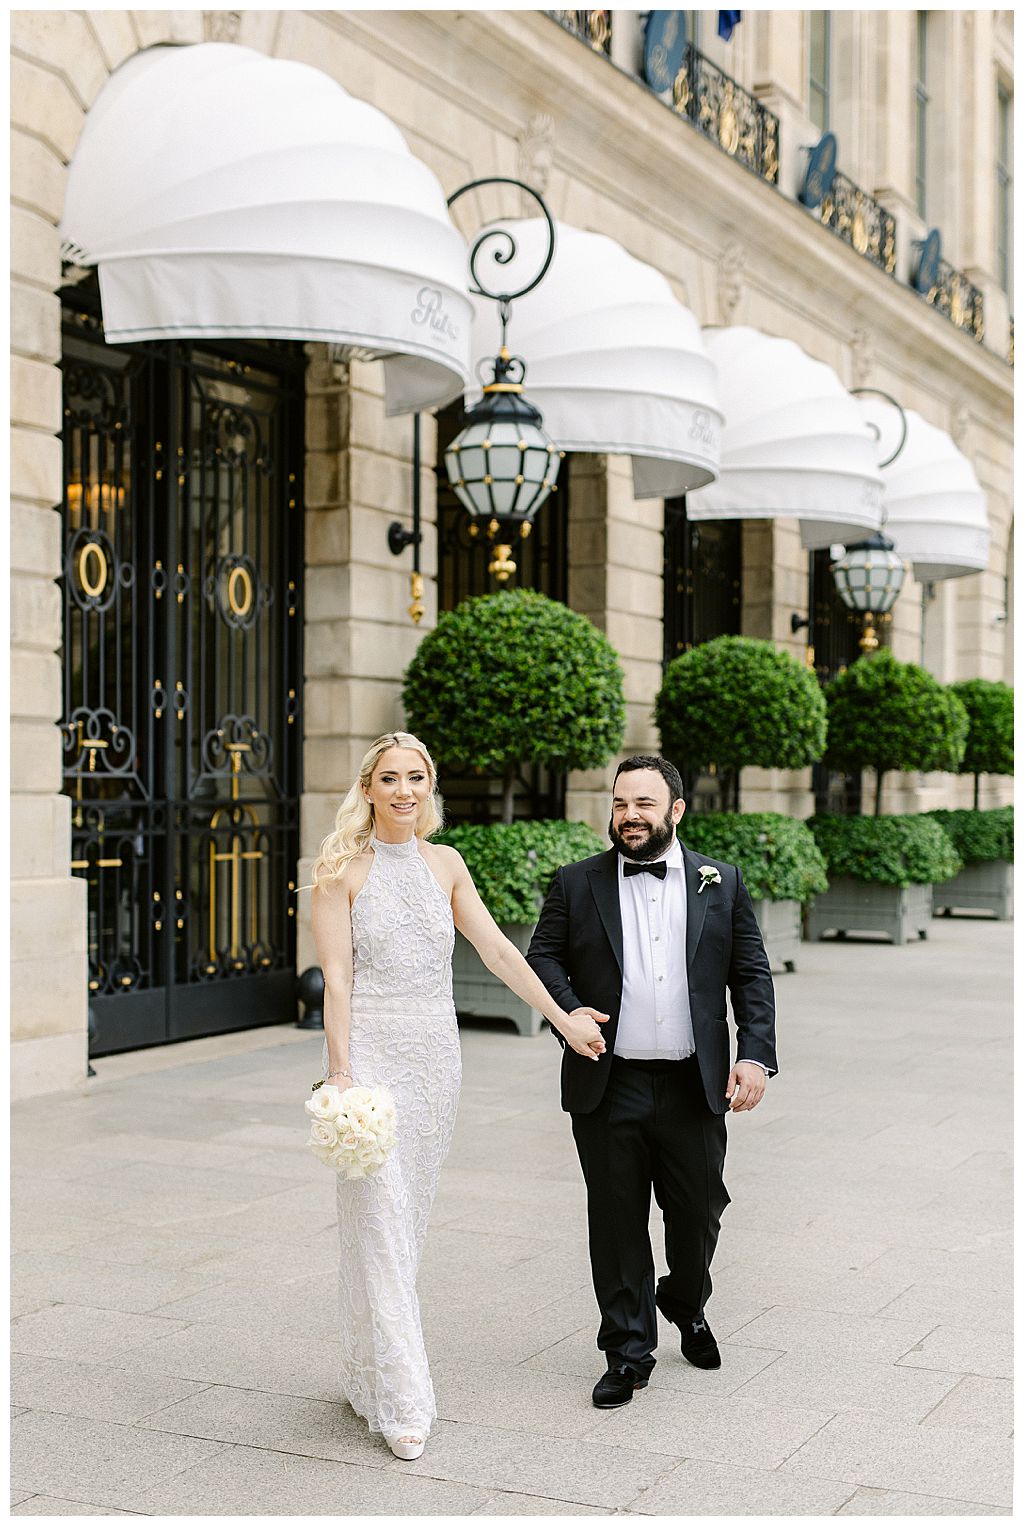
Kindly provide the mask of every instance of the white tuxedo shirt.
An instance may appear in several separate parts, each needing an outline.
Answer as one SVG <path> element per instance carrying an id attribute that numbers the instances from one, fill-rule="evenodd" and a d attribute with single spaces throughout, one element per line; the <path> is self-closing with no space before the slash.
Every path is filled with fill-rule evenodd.
<path id="1" fill-rule="evenodd" d="M 672 1060 L 685 1059 L 694 1052 L 686 962 L 687 899 L 683 857 L 679 839 L 675 839 L 655 862 L 666 862 L 667 870 L 664 880 L 645 872 L 626 877 L 624 857 L 620 852 L 618 866 L 618 887 L 623 936 L 623 983 L 620 1011 L 613 1053 L 621 1058 Z"/>
<path id="2" fill-rule="evenodd" d="M 665 862 L 668 868 L 664 879 L 643 872 L 626 877 L 624 870 L 626 860 L 620 852 L 618 862 L 618 892 L 623 935 L 623 980 L 621 1004 L 613 1054 L 624 1059 L 682 1060 L 695 1053 L 686 962 L 687 894 L 681 843 L 676 839 L 654 862 Z M 767 1073 L 768 1067 L 754 1060 Z"/>

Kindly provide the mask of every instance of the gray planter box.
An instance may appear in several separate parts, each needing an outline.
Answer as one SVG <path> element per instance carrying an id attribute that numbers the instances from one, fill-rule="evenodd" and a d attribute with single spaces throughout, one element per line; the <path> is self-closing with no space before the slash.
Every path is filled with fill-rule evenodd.
<path id="1" fill-rule="evenodd" d="M 956 909 L 982 909 L 994 912 L 997 919 L 1006 920 L 1013 918 L 1013 865 L 1006 861 L 999 860 L 967 864 L 960 872 L 949 881 L 933 887 L 933 910 L 937 915 L 941 908 L 948 917 Z"/>
<path id="2" fill-rule="evenodd" d="M 916 936 L 926 938 L 932 910 L 932 885 L 916 885 L 904 888 L 864 882 L 841 876 L 831 882 L 827 891 L 814 899 L 809 909 L 807 934 L 810 941 L 820 940 L 827 931 L 835 931 L 842 937 L 849 931 L 871 931 L 884 933 L 899 945 Z"/>
<path id="3" fill-rule="evenodd" d="M 461 1015 L 509 1019 L 521 1035 L 531 1036 L 538 1034 L 545 1019 L 536 1009 L 529 1008 L 487 969 L 471 943 L 457 932 L 453 960 L 453 986 L 456 1011 Z M 533 924 L 502 925 L 502 931 L 517 948 L 525 954 L 534 929 Z"/>
<path id="4" fill-rule="evenodd" d="M 776 901 L 761 899 L 752 901 L 754 913 L 763 937 L 771 968 L 775 972 L 782 970 L 793 972 L 796 968 L 796 960 L 802 935 L 800 903 L 794 900 L 782 900 Z"/>

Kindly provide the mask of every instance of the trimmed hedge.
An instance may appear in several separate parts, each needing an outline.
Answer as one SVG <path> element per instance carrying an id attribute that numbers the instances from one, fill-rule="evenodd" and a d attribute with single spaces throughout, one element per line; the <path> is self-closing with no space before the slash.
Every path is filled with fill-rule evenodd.
<path id="1" fill-rule="evenodd" d="M 963 809 L 949 810 L 940 809 L 924 813 L 938 822 L 947 833 L 965 864 L 995 861 L 1014 862 L 1013 805 L 984 810 Z"/>
<path id="2" fill-rule="evenodd" d="M 497 923 L 509 924 L 535 923 L 554 873 L 561 866 L 587 858 L 607 848 L 609 844 L 586 824 L 552 820 L 506 824 L 454 826 L 431 840 L 452 846 L 462 855 L 486 907 Z"/>
<path id="3" fill-rule="evenodd" d="M 1001 682 L 975 678 L 950 685 L 951 690 L 960 700 L 967 711 L 969 726 L 964 755 L 959 771 L 963 774 L 988 774 L 1012 775 L 1014 771 L 1014 703 L 1013 688 Z"/>
<path id="4" fill-rule="evenodd" d="M 870 767 L 876 771 L 876 816 L 878 812 L 883 775 L 888 771 L 959 771 L 968 731 L 967 711 L 955 694 L 919 665 L 898 661 L 887 648 L 872 655 L 859 658 L 824 688 L 828 711 L 828 742 L 825 758 L 828 767 L 844 771 Z"/>
<path id="5" fill-rule="evenodd" d="M 772 642 L 737 636 L 721 636 L 681 654 L 668 664 L 653 712 L 661 737 L 662 752 L 684 770 L 698 770 L 713 764 L 722 770 L 737 770 L 748 766 L 800 768 L 819 759 L 825 746 L 825 702 L 814 674 L 789 653 L 776 649 Z"/>
<path id="6" fill-rule="evenodd" d="M 471 598 L 439 617 L 437 627 L 423 638 L 405 674 L 403 693 L 406 726 L 425 742 L 440 763 L 501 773 L 519 764 L 539 763 L 558 770 L 600 768 L 622 744 L 625 722 L 624 680 L 617 654 L 605 636 L 586 618 L 536 591 L 518 590 Z"/>
<path id="7" fill-rule="evenodd" d="M 778 813 L 742 813 L 713 812 L 684 816 L 677 833 L 690 850 L 739 866 L 752 899 L 806 901 L 827 889 L 828 882 L 825 861 L 812 834 L 804 823 Z"/>
<path id="8" fill-rule="evenodd" d="M 898 815 L 867 817 L 848 817 L 821 815 L 810 818 L 808 825 L 824 857 L 830 880 L 846 875 L 862 882 L 904 887 L 914 884 L 932 884 L 945 882 L 959 872 L 963 863 L 950 838 L 940 825 L 926 815 Z"/>

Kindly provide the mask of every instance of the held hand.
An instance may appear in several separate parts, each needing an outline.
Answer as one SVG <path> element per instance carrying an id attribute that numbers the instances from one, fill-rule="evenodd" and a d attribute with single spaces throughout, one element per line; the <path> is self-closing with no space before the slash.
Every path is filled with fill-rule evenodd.
<path id="1" fill-rule="evenodd" d="M 354 1087 L 358 1084 L 355 1080 L 344 1077 L 338 1077 L 333 1083 L 341 1095 L 349 1089 Z"/>
<path id="2" fill-rule="evenodd" d="M 563 1032 L 567 1042 L 574 1051 L 582 1056 L 596 1061 L 605 1050 L 605 1043 L 597 1024 L 609 1021 L 608 1016 L 589 1007 L 581 1007 L 568 1014 Z"/>
<path id="3" fill-rule="evenodd" d="M 765 1071 L 757 1064 L 740 1061 L 731 1070 L 727 1083 L 725 1097 L 730 1100 L 730 1110 L 735 1112 L 753 1109 L 763 1097 L 767 1079 Z"/>

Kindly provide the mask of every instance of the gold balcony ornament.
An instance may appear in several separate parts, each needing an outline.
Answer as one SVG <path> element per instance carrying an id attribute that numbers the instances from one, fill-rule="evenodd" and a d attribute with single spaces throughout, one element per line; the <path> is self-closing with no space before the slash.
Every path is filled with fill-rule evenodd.
<path id="1" fill-rule="evenodd" d="M 740 144 L 740 132 L 739 123 L 733 101 L 733 90 L 731 81 L 726 81 L 718 114 L 718 136 L 721 147 L 731 156 L 735 156 Z"/>

